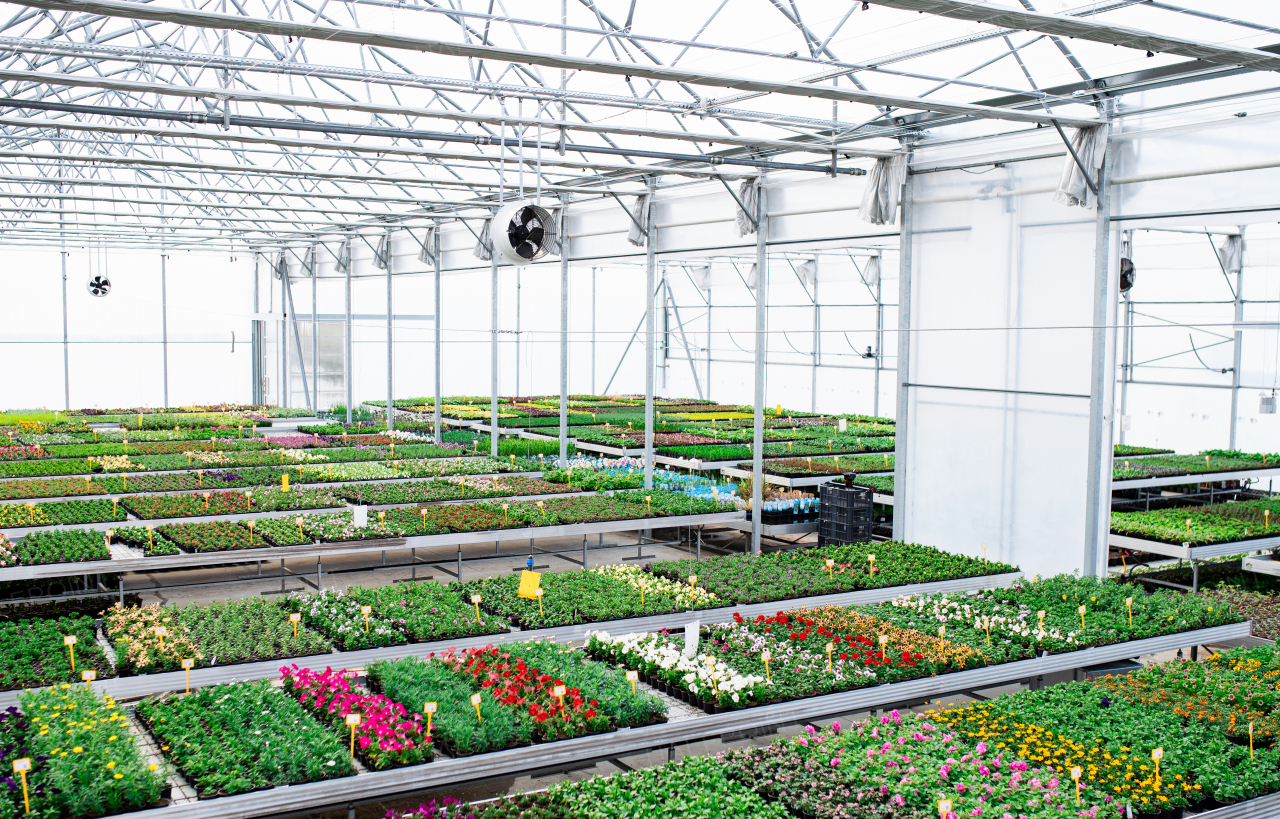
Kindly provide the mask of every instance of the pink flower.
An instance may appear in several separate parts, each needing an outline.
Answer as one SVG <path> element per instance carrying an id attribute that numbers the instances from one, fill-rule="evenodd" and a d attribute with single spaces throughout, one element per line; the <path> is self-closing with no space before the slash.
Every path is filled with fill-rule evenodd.
<path id="1" fill-rule="evenodd" d="M 835 768 L 840 765 L 840 759 L 837 757 L 831 760 L 831 767 Z"/>

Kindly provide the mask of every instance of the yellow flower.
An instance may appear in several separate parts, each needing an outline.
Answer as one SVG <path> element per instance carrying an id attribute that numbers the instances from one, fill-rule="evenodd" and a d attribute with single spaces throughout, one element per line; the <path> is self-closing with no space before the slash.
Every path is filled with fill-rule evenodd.
<path id="1" fill-rule="evenodd" d="M 116 773 L 118 774 L 114 774 L 113 778 L 118 780 L 123 778 L 123 776 L 124 775 Z"/>
<path id="2" fill-rule="evenodd" d="M 81 753 L 84 749 L 80 746 L 76 746 L 72 749 L 74 753 Z"/>
<path id="3" fill-rule="evenodd" d="M 116 766 L 117 762 L 113 761 L 109 763 L 105 766 L 109 769 L 113 769 Z"/>
<path id="4" fill-rule="evenodd" d="M 149 770 L 151 771 L 155 771 L 157 770 L 159 766 L 153 763 L 153 764 L 149 765 Z"/>
<path id="5" fill-rule="evenodd" d="M 108 741 L 114 741 L 117 739 L 117 735 L 113 735 L 109 737 Z"/>

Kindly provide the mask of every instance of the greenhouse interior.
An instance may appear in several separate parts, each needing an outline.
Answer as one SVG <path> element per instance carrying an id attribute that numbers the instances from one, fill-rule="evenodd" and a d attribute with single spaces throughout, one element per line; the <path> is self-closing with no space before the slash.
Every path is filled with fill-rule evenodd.
<path id="1" fill-rule="evenodd" d="M 6 0 L 0 44 L 0 289 L 8 363 L 0 424 L 0 819 L 284 819 L 1262 819 L 1280 816 L 1280 263 L 1280 13 L 1275 0 L 661 0 Z"/>

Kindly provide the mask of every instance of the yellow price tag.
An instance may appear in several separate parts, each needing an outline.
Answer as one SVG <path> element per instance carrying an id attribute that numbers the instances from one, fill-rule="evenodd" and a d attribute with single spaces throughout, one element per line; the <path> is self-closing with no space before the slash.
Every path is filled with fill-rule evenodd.
<path id="1" fill-rule="evenodd" d="M 525 570 L 521 570 L 520 581 L 518 591 L 518 598 L 534 599 L 538 591 L 540 591 L 541 573 Z M 478 602 L 476 599 L 472 602 Z"/>

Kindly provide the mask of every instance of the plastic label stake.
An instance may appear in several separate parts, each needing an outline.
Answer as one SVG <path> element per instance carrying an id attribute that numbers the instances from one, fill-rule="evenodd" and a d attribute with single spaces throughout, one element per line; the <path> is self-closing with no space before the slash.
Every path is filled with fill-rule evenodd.
<path id="1" fill-rule="evenodd" d="M 361 606 L 360 611 L 364 618 L 366 627 L 366 633 L 368 633 L 370 629 L 369 616 L 372 610 L 371 606 Z"/>
<path id="2" fill-rule="evenodd" d="M 434 713 L 436 713 L 438 709 L 438 703 L 434 702 L 428 702 L 424 704 L 424 712 L 427 716 L 427 738 L 430 739 L 432 730 L 432 721 Z"/>
<path id="3" fill-rule="evenodd" d="M 19 774 L 21 781 L 24 798 L 24 807 L 26 813 L 30 813 L 30 808 L 28 788 L 26 780 L 26 774 L 31 768 L 31 758 L 22 758 L 14 760 L 13 765 L 13 771 Z"/>
<path id="4" fill-rule="evenodd" d="M 301 614 L 296 612 L 290 614 L 289 619 L 293 627 L 293 636 L 295 640 L 297 639 L 298 625 L 301 619 Z"/>
<path id="5" fill-rule="evenodd" d="M 875 560 L 876 558 L 874 554 L 868 554 L 869 568 L 869 576 L 873 577 L 876 570 L 875 567 Z"/>
<path id="6" fill-rule="evenodd" d="M 767 649 L 762 652 L 761 656 L 766 668 L 766 683 L 771 684 L 770 668 L 771 652 Z"/>
<path id="7" fill-rule="evenodd" d="M 1160 762 L 1163 757 L 1163 748 L 1157 748 L 1152 751 L 1152 759 L 1155 764 L 1155 775 L 1157 788 L 1159 787 L 1160 779 Z"/>
<path id="8" fill-rule="evenodd" d="M 538 601 L 540 613 L 540 616 L 544 616 L 543 606 L 543 602 L 542 602 L 544 591 L 542 588 L 538 588 L 535 592 Z"/>
<path id="9" fill-rule="evenodd" d="M 830 642 L 826 644 L 825 649 L 828 659 L 828 671 L 833 672 L 832 654 L 834 649 L 834 644 Z"/>
<path id="10" fill-rule="evenodd" d="M 564 697 L 567 690 L 565 685 L 558 685 L 553 688 L 552 694 L 558 698 L 562 711 L 564 707 Z"/>
<path id="11" fill-rule="evenodd" d="M 480 711 L 481 694 L 478 693 L 471 695 L 470 700 L 476 711 L 478 722 L 482 722 L 481 709 Z"/>
<path id="12" fill-rule="evenodd" d="M 71 669 L 74 673 L 76 667 L 74 649 L 77 641 L 77 637 L 73 635 L 64 636 L 64 644 L 69 648 Z"/>
<path id="13" fill-rule="evenodd" d="M 1086 628 L 1085 621 L 1086 607 L 1085 605 L 1081 605 L 1078 609 L 1078 613 L 1080 614 L 1082 626 L 1082 633 Z"/>
<path id="14" fill-rule="evenodd" d="M 86 684 L 86 688 L 90 687 L 90 683 L 96 679 L 96 671 L 90 669 L 81 671 L 81 678 Z"/>
<path id="15" fill-rule="evenodd" d="M 952 810 L 952 801 L 948 799 L 939 800 L 938 806 L 940 817 L 940 819 L 947 819 Z"/>
<path id="16" fill-rule="evenodd" d="M 634 696 L 636 693 L 636 686 L 638 679 L 638 672 L 633 670 L 626 672 L 626 679 L 631 685 Z"/>
<path id="17" fill-rule="evenodd" d="M 158 626 L 153 630 L 159 641 L 160 650 L 163 650 L 163 638 L 168 635 L 167 627 L 162 626 Z"/>
<path id="18" fill-rule="evenodd" d="M 1126 598 L 1126 603 L 1128 611 L 1129 622 L 1131 630 L 1133 627 L 1133 616 L 1132 614 L 1133 598 L 1131 597 Z"/>
<path id="19" fill-rule="evenodd" d="M 889 639 L 887 635 L 879 635 L 879 643 L 881 648 L 882 658 L 882 662 L 887 662 L 886 647 Z"/>
<path id="20" fill-rule="evenodd" d="M 482 599 L 481 595 L 470 595 L 470 602 L 472 602 L 475 607 L 477 621 L 479 621 L 481 617 L 479 606 Z"/>
<path id="21" fill-rule="evenodd" d="M 190 671 L 194 666 L 194 659 L 183 659 L 181 662 L 181 668 L 185 671 L 186 685 L 186 693 L 190 694 Z"/>
<path id="22" fill-rule="evenodd" d="M 1081 789 L 1080 781 L 1082 770 L 1080 766 L 1075 766 L 1070 771 L 1072 779 L 1074 780 L 1076 787 L 1076 799 L 1078 805 L 1080 802 L 1080 787 Z"/>
<path id="23" fill-rule="evenodd" d="M 829 578 L 832 582 L 834 580 L 833 573 L 834 563 L 834 559 L 829 558 L 825 560 L 825 567 L 829 573 Z"/>
<path id="24" fill-rule="evenodd" d="M 345 722 L 350 728 L 350 756 L 354 761 L 354 751 L 356 727 L 360 725 L 361 719 L 360 714 L 348 714 L 345 718 Z"/>

